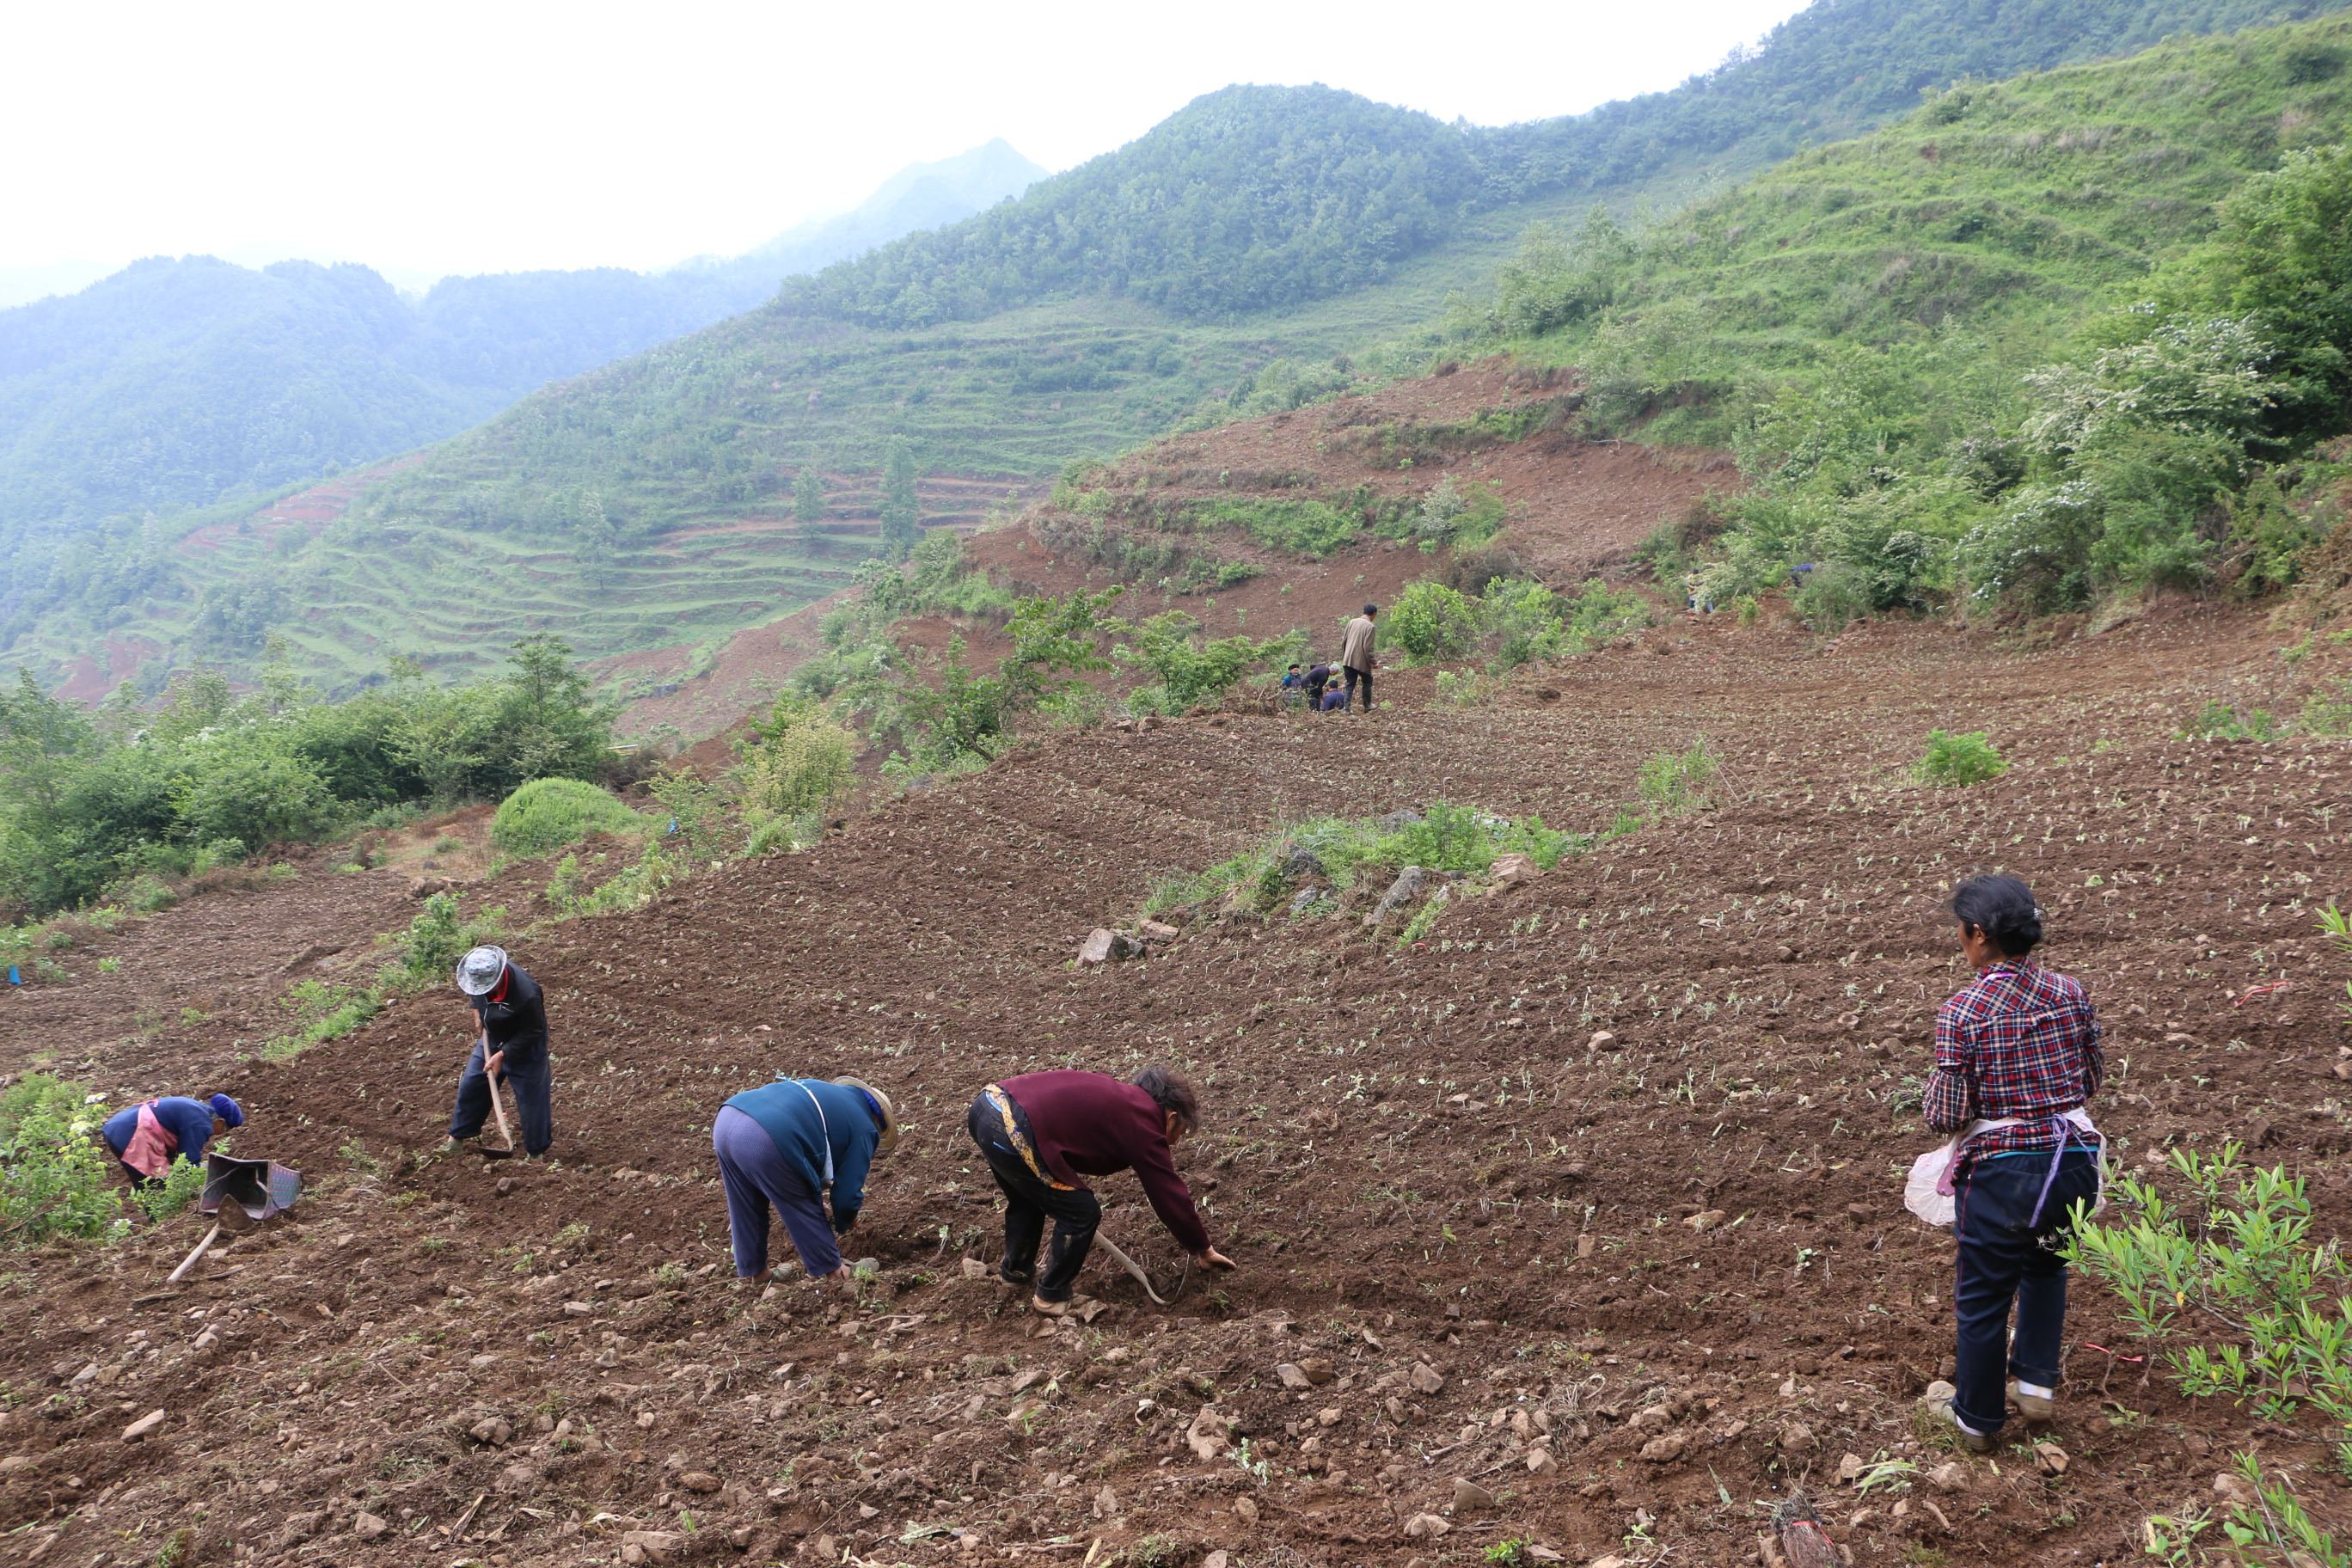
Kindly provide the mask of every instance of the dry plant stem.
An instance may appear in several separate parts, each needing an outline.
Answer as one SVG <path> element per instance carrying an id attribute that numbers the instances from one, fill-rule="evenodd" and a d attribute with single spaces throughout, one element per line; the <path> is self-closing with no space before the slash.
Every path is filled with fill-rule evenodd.
<path id="1" fill-rule="evenodd" d="M 1097 1233 L 1097 1240 L 1105 1251 L 1139 1282 L 1146 1294 L 1154 1304 L 1164 1307 L 1171 1304 L 1154 1290 L 1145 1272 L 1129 1256 L 1106 1236 Z"/>
<path id="2" fill-rule="evenodd" d="M 209 1248 L 221 1233 L 223 1223 L 216 1221 L 195 1247 L 171 1273 L 165 1281 L 167 1285 L 177 1284 Z"/>

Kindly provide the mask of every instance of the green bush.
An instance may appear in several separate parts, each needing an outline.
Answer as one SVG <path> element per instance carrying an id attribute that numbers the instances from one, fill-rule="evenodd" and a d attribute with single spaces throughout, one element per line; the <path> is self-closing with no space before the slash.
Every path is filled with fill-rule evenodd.
<path id="1" fill-rule="evenodd" d="M 1387 639 L 1412 660 L 1457 658 L 1469 650 L 1479 635 L 1477 606 L 1462 594 L 1433 580 L 1422 580 L 1402 589 L 1383 617 L 1381 628 Z"/>
<path id="2" fill-rule="evenodd" d="M 553 850 L 599 832 L 625 833 L 644 828 L 646 820 L 600 786 L 570 778 L 543 778 L 524 784 L 500 804 L 491 824 L 492 843 L 512 854 L 535 855 Z"/>
<path id="3" fill-rule="evenodd" d="M 856 737 L 814 706 L 788 698 L 780 700 L 730 774 L 743 817 L 756 831 L 777 819 L 828 813 L 854 782 Z"/>
<path id="4" fill-rule="evenodd" d="M 2005 773 L 2010 765 L 1990 742 L 1986 732 L 1956 733 L 1937 729 L 1928 735 L 1925 754 L 1916 767 L 1916 775 L 1923 782 L 1938 785 L 1965 786 L 1992 779 Z"/>
<path id="5" fill-rule="evenodd" d="M 1717 773 L 1717 763 L 1703 739 L 1680 752 L 1658 752 L 1646 758 L 1637 773 L 1636 793 L 1653 816 L 1678 816 L 1698 809 L 1708 803 L 1707 787 Z"/>
<path id="6" fill-rule="evenodd" d="M 18 1246 L 58 1236 L 89 1238 L 105 1236 L 121 1226 L 120 1205 L 110 1178 L 111 1164 L 95 1133 L 106 1117 L 102 1107 L 89 1104 L 85 1090 L 47 1074 L 29 1074 L 0 1094 L 0 1234 Z"/>
<path id="7" fill-rule="evenodd" d="M 1800 620 L 1815 632 L 1833 636 L 1855 620 L 1867 616 L 1871 608 L 1871 595 L 1860 574 L 1842 563 L 1818 563 L 1790 597 L 1790 608 Z"/>
<path id="8" fill-rule="evenodd" d="M 1587 580 L 1575 599 L 1567 601 L 1563 618 L 1567 647 L 1576 650 L 1633 634 L 1651 625 L 1652 616 L 1648 600 L 1632 589 L 1612 589 L 1598 578 Z"/>
<path id="9" fill-rule="evenodd" d="M 1553 658 L 1562 652 L 1567 637 L 1559 597 L 1538 582 L 1522 579 L 1489 583 L 1481 599 L 1482 617 L 1486 632 L 1496 639 L 1495 666 L 1504 669 Z"/>
<path id="10" fill-rule="evenodd" d="M 1565 854 L 1585 842 L 1573 834 L 1548 828 L 1536 815 L 1513 821 L 1442 801 L 1429 802 L 1420 819 L 1379 837 L 1370 848 L 1370 858 L 1389 866 L 1416 865 L 1430 869 L 1476 873 L 1486 871 L 1498 856 L 1513 852 L 1528 854 L 1541 868 L 1551 869 Z"/>
<path id="11" fill-rule="evenodd" d="M 1262 640 L 1238 636 L 1207 641 L 1199 637 L 1200 622 L 1183 612 L 1171 610 L 1139 623 L 1116 622 L 1115 631 L 1126 639 L 1113 646 L 1114 659 L 1152 673 L 1170 710 L 1181 712 L 1198 703 L 1220 698 L 1250 674 L 1279 668 L 1302 651 L 1296 635 Z"/>
<path id="12" fill-rule="evenodd" d="M 2068 1240 L 2067 1261 L 2115 1290 L 2136 1336 L 2171 1348 L 2167 1358 L 2183 1392 L 2193 1397 L 2227 1396 L 2272 1422 L 2287 1422 L 2305 1401 L 2321 1411 L 2332 1431 L 2338 1470 L 2352 1479 L 2352 1271 L 2335 1245 L 2314 1241 L 2312 1210 L 2303 1179 L 2280 1169 L 2241 1168 L 2242 1144 L 2225 1140 L 2218 1157 L 2176 1148 L 2169 1168 L 2188 1190 L 2182 1207 L 2169 1203 L 2150 1180 L 2126 1175 L 2116 1184 L 2123 1217 L 2107 1223 L 2078 1219 Z"/>
<path id="13" fill-rule="evenodd" d="M 381 978 L 388 984 L 426 987 L 446 984 L 459 957 L 473 947 L 496 939 L 505 910 L 491 908 L 472 922 L 462 919 L 459 896 L 445 891 L 429 896 L 423 910 L 401 935 L 378 939 L 395 950 L 395 962 Z"/>

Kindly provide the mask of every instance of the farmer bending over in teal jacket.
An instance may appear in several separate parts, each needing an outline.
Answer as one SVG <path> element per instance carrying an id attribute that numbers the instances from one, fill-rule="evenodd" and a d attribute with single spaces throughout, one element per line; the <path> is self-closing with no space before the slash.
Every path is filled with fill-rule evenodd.
<path id="1" fill-rule="evenodd" d="M 853 1077 L 837 1080 L 784 1079 L 733 1096 L 721 1107 L 714 1121 L 713 1142 L 725 1186 L 737 1276 L 760 1284 L 771 1277 L 768 1249 L 771 1204 L 778 1211 L 809 1278 L 847 1284 L 851 1273 L 842 1261 L 835 1237 L 851 1229 L 864 1203 L 864 1186 L 873 1158 L 895 1146 L 900 1130 L 887 1096 Z M 824 1201 L 829 1194 L 833 1212 L 828 1223 Z"/>

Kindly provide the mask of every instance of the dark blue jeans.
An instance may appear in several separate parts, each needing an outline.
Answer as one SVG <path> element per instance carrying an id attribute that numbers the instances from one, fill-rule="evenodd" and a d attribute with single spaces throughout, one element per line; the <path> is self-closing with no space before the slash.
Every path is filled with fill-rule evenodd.
<path id="1" fill-rule="evenodd" d="M 544 1153 L 552 1142 L 551 1100 L 551 1066 L 549 1057 L 543 1052 L 531 1061 L 519 1064 L 510 1057 L 503 1066 L 502 1078 L 512 1089 L 522 1147 L 533 1158 Z M 491 1089 L 483 1069 L 485 1051 L 478 1037 L 459 1081 L 449 1135 L 461 1141 L 476 1136 L 492 1114 Z"/>
<path id="2" fill-rule="evenodd" d="M 2050 1155 L 2031 1153 L 1979 1160 L 1955 1185 L 1957 1259 L 1954 1295 L 1957 1338 L 1954 1413 L 1965 1426 L 1979 1433 L 1996 1433 L 2006 1420 L 2006 1378 L 2011 1375 L 2055 1389 L 2060 1380 L 2067 1272 L 2058 1254 L 2074 1203 L 2094 1201 L 2097 1186 L 2095 1155 L 2077 1145 L 2066 1151 L 2044 1200 L 2042 1188 L 2050 1171 Z M 2013 1346 L 2009 1327 L 2012 1300 L 2017 1307 Z M 2042 1206 L 2039 1225 L 2031 1223 L 2038 1202 Z"/>
<path id="3" fill-rule="evenodd" d="M 1369 713 L 1372 706 L 1373 677 L 1371 670 L 1360 670 L 1349 666 L 1344 669 L 1346 702 L 1342 704 L 1343 710 L 1352 703 L 1360 682 L 1361 686 L 1363 710 Z"/>

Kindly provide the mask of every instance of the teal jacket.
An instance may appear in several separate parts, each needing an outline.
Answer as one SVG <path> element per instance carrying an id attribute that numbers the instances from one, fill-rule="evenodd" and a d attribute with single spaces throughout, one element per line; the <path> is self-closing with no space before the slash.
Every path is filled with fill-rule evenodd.
<path id="1" fill-rule="evenodd" d="M 751 1117 L 766 1131 L 788 1166 L 803 1178 L 811 1193 L 831 1195 L 835 1229 L 846 1230 L 862 1206 L 864 1184 L 878 1144 L 881 1127 L 877 1109 L 865 1091 L 821 1079 L 787 1079 L 735 1095 L 724 1103 Z"/>

